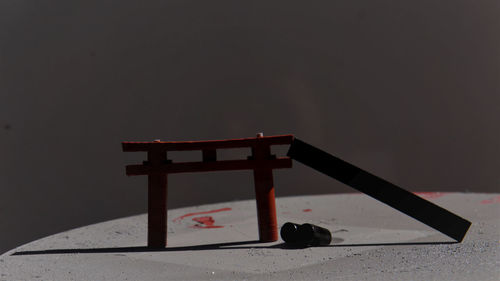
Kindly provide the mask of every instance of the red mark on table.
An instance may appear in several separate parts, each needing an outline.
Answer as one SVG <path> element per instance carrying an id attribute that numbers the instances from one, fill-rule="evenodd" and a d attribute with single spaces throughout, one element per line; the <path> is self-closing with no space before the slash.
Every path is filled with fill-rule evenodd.
<path id="1" fill-rule="evenodd" d="M 222 208 L 220 209 L 212 210 L 208 211 L 204 211 L 192 213 L 189 213 L 181 216 L 174 219 L 172 220 L 175 222 L 177 222 L 187 217 L 199 215 L 205 214 L 218 213 L 216 212 L 230 211 L 233 209 L 229 208 Z"/>
<path id="2" fill-rule="evenodd" d="M 496 196 L 496 197 L 488 199 L 481 201 L 481 204 L 487 204 L 500 203 L 500 196 Z"/>
<path id="3" fill-rule="evenodd" d="M 432 199 L 441 197 L 447 194 L 444 192 L 415 192 L 413 193 L 425 199 Z"/>
<path id="4" fill-rule="evenodd" d="M 214 225 L 215 221 L 214 220 L 211 216 L 205 216 L 203 217 L 196 217 L 191 220 L 195 221 L 199 223 L 193 226 L 191 227 L 193 228 L 222 228 L 225 226 L 220 226 Z"/>
<path id="5" fill-rule="evenodd" d="M 301 211 L 305 212 L 310 212 L 313 210 L 311 209 L 305 209 Z"/>

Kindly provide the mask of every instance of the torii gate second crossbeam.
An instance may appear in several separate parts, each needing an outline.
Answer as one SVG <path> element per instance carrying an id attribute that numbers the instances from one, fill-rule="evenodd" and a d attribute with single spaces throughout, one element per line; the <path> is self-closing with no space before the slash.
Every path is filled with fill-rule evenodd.
<path id="1" fill-rule="evenodd" d="M 226 140 L 167 142 L 163 141 L 143 142 L 122 142 L 123 152 L 137 152 L 142 151 L 147 152 L 148 160 L 141 165 L 126 165 L 126 172 L 127 176 L 140 175 L 148 175 L 148 248 L 164 248 L 167 243 L 167 175 L 174 173 L 201 172 L 231 170 L 253 170 L 256 197 L 259 233 L 260 242 L 270 242 L 278 240 L 278 235 L 273 178 L 272 170 L 280 168 L 292 168 L 292 160 L 288 157 L 277 157 L 271 154 L 270 145 L 289 145 L 294 139 L 293 135 L 268 136 L 264 137 L 261 133 L 254 138 L 234 139 Z M 217 149 L 239 148 L 250 147 L 253 154 L 244 160 L 217 160 Z M 167 151 L 191 151 L 194 150 L 202 150 L 202 162 L 185 162 L 175 163 L 167 159 Z"/>

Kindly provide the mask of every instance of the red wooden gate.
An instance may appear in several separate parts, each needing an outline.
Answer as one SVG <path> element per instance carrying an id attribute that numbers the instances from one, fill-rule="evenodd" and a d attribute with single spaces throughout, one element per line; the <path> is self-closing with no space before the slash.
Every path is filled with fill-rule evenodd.
<path id="1" fill-rule="evenodd" d="M 123 152 L 135 152 L 142 151 L 147 152 L 148 160 L 141 165 L 126 165 L 126 172 L 127 176 L 140 175 L 148 175 L 148 247 L 155 248 L 164 248 L 167 243 L 167 175 L 174 173 L 201 172 L 232 170 L 253 170 L 257 208 L 259 232 L 259 238 L 261 242 L 277 241 L 278 237 L 273 177 L 272 170 L 280 168 L 292 168 L 292 160 L 288 157 L 277 157 L 271 154 L 270 146 L 289 144 L 293 141 L 293 135 L 269 136 L 264 137 L 261 133 L 255 138 L 233 139 L 227 140 L 167 142 L 162 141 L 144 142 L 122 142 Z M 202 150 L 202 162 L 186 162 L 174 163 L 167 159 L 167 151 L 190 151 L 193 150 Z M 217 149 L 239 148 L 250 147 L 253 154 L 246 159 L 238 160 L 217 160 Z"/>

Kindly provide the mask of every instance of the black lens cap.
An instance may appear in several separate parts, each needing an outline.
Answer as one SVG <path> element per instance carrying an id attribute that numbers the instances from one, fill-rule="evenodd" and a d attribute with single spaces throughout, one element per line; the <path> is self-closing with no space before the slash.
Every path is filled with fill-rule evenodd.
<path id="1" fill-rule="evenodd" d="M 329 230 L 315 225 L 306 223 L 301 225 L 295 223 L 287 222 L 282 227 L 280 233 L 282 238 L 286 243 L 290 244 L 306 246 L 313 246 L 330 245 L 332 238 L 331 234 Z"/>

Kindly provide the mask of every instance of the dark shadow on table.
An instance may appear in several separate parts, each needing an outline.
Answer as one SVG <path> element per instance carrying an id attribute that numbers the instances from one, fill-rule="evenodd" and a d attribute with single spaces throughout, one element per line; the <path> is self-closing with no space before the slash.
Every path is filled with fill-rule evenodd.
<path id="1" fill-rule="evenodd" d="M 12 254 L 12 256 L 27 255 L 69 254 L 86 254 L 109 253 L 121 253 L 144 252 L 166 252 L 189 251 L 212 250 L 224 250 L 247 249 L 275 249 L 298 250 L 308 248 L 308 246 L 298 245 L 293 245 L 285 243 L 281 243 L 272 245 L 265 245 L 259 246 L 260 241 L 256 240 L 250 240 L 248 241 L 244 241 L 198 245 L 161 248 L 162 249 L 149 248 L 145 246 L 120 247 L 98 248 L 79 248 L 55 249 L 28 251 L 19 251 Z M 382 246 L 408 246 L 431 245 L 435 245 L 454 244 L 459 242 L 449 241 L 451 242 L 410 242 L 388 243 L 375 243 L 353 244 L 333 244 L 319 247 L 359 247 Z M 332 241 L 335 242 L 339 243 L 339 241 Z"/>

